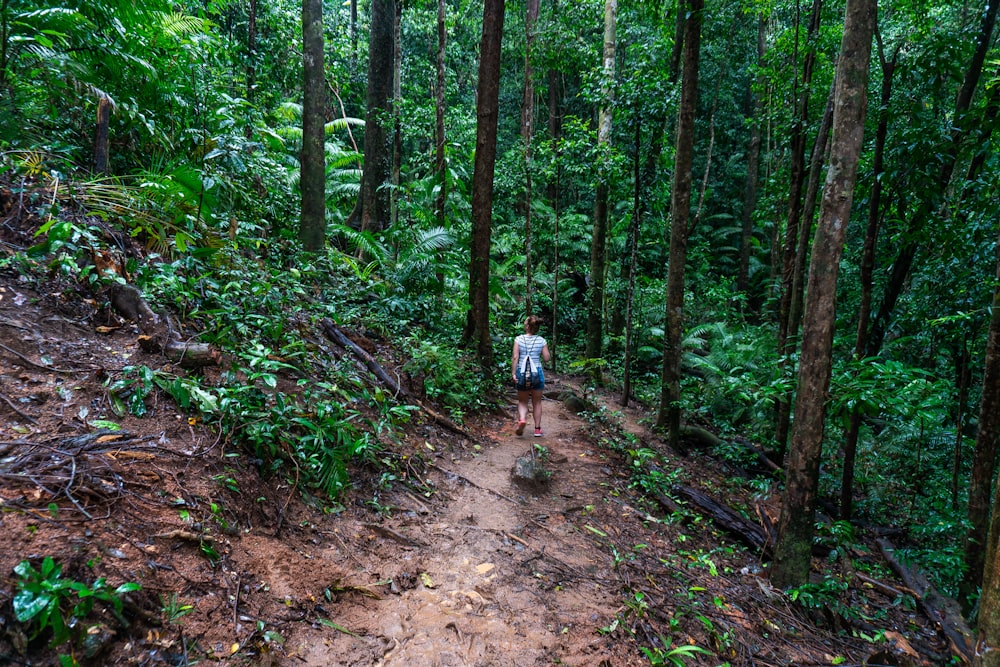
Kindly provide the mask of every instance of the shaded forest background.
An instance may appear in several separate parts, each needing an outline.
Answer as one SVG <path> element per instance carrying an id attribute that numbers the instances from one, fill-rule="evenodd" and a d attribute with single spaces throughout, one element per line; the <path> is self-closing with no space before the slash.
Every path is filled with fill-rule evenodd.
<path id="1" fill-rule="evenodd" d="M 780 469 L 792 439 L 800 326 L 807 303 L 806 273 L 827 170 L 836 76 L 847 10 L 843 3 L 602 2 L 427 2 L 263 3 L 249 0 L 194 4 L 7 2 L 0 9 L 0 164 L 11 201 L 29 202 L 39 233 L 2 249 L 0 271 L 59 277 L 105 298 L 112 284 L 133 284 L 157 311 L 171 314 L 172 338 L 208 343 L 232 353 L 237 365 L 220 386 L 203 386 L 195 373 L 168 377 L 140 367 L 126 369 L 110 386 L 131 389 L 120 408 L 137 414 L 155 385 L 282 473 L 299 460 L 304 485 L 334 497 L 348 484 L 347 462 L 377 453 L 383 428 L 411 412 L 390 397 L 344 381 L 334 368 L 323 383 L 279 387 L 277 370 L 310 366 L 313 351 L 300 334 L 303 322 L 359 323 L 393 341 L 426 395 L 448 408 L 451 420 L 495 407 L 513 336 L 528 312 L 544 316 L 557 372 L 578 372 L 648 408 L 651 422 L 663 427 L 670 409 L 680 415 L 679 437 L 710 431 L 718 456 L 740 459 L 761 450 Z M 849 544 L 860 530 L 893 536 L 902 558 L 923 570 L 977 624 L 983 575 L 994 561 L 986 546 L 998 440 L 992 409 L 1000 391 L 987 351 L 997 283 L 998 165 L 994 130 L 1000 97 L 995 5 L 912 1 L 880 7 L 874 31 L 863 141 L 837 289 L 824 436 L 817 474 L 820 534 Z M 683 317 L 671 319 L 666 307 L 671 236 L 679 213 L 675 200 L 685 41 L 694 7 L 700 22 L 689 202 L 684 208 Z M 484 124 L 482 63 L 491 9 L 502 17 L 494 128 Z M 664 393 L 670 324 L 680 327 L 681 372 L 675 397 Z M 483 182 L 480 165 L 484 137 L 495 142 L 495 170 Z M 383 421 L 361 423 L 355 402 L 379 406 Z M 310 60 L 306 26 L 318 27 L 323 58 Z M 780 490 L 781 475 L 747 482 Z"/>

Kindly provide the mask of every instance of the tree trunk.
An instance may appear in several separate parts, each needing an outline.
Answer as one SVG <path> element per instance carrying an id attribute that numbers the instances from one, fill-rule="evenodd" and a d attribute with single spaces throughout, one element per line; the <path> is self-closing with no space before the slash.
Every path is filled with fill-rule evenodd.
<path id="1" fill-rule="evenodd" d="M 736 287 L 737 291 L 746 294 L 749 290 L 749 275 L 750 243 L 752 236 L 753 215 L 756 204 L 762 136 L 759 121 L 762 115 L 762 107 L 760 99 L 751 86 L 751 118 L 750 139 L 747 155 L 747 177 L 744 191 L 739 264 Z M 757 64 L 762 64 L 765 51 L 765 18 L 760 14 L 758 21 Z M 763 77 L 758 74 L 758 81 Z"/>
<path id="2" fill-rule="evenodd" d="M 379 232 L 390 223 L 390 188 L 384 187 L 392 182 L 392 135 L 384 124 L 386 118 L 391 118 L 394 80 L 395 50 L 394 46 L 395 0 L 371 0 L 371 23 L 369 39 L 369 54 L 364 143 L 364 166 L 357 205 L 348 219 L 348 224 L 360 230 Z"/>
<path id="3" fill-rule="evenodd" d="M 401 44 L 401 27 L 402 1 L 395 3 L 393 26 L 393 69 L 392 138 L 392 151 L 391 178 L 392 188 L 389 194 L 389 205 L 390 209 L 389 220 L 391 225 L 395 225 L 398 221 L 398 196 L 401 174 L 402 146 L 402 133 L 400 123 L 400 117 L 402 105 L 401 76 L 402 53 Z"/>
<path id="4" fill-rule="evenodd" d="M 691 197 L 695 123 L 697 100 L 702 13 L 704 8 L 704 0 L 689 0 L 687 4 L 687 24 L 685 28 L 680 102 L 676 136 L 675 160 L 671 202 L 671 228 L 667 279 L 665 343 L 663 356 L 661 400 L 656 426 L 668 429 L 670 446 L 677 449 L 680 436 L 680 371 L 682 351 L 681 346 L 683 323 L 684 281 Z"/>
<path id="5" fill-rule="evenodd" d="M 94 140 L 94 174 L 104 175 L 108 173 L 110 101 L 106 94 L 101 94 L 98 100 Z"/>
<path id="6" fill-rule="evenodd" d="M 803 584 L 808 580 L 826 400 L 831 376 L 831 359 L 835 311 L 837 274 L 845 240 L 863 137 L 872 36 L 876 19 L 876 0 L 848 0 L 844 30 L 836 76 L 836 94 L 830 164 L 824 189 L 820 217 L 814 241 L 809 273 L 807 302 L 804 320 L 794 426 L 786 470 L 786 484 L 773 563 L 770 575 L 773 584 L 782 589 Z"/>
<path id="7" fill-rule="evenodd" d="M 257 50 L 257 11 L 258 5 L 257 0 L 249 0 L 247 36 L 248 62 L 246 69 L 247 88 L 246 93 L 247 101 L 253 104 L 255 100 L 256 76 Z M 247 126 L 248 138 L 252 135 L 252 128 Z"/>
<path id="8" fill-rule="evenodd" d="M 445 150 L 446 137 L 445 128 L 445 95 L 446 77 L 445 60 L 447 33 L 446 27 L 446 0 L 438 0 L 437 7 L 437 35 L 438 39 L 436 63 L 435 112 L 435 171 L 439 188 L 435 201 L 435 213 L 438 225 L 445 226 L 445 209 L 447 194 L 447 168 Z"/>
<path id="9" fill-rule="evenodd" d="M 974 517 L 973 512 L 973 500 L 970 494 L 970 519 L 981 525 L 987 539 L 973 550 L 972 538 L 980 526 L 975 524 L 966 545 L 966 562 L 970 567 L 979 566 L 982 585 L 979 613 L 977 655 L 981 657 L 980 665 L 992 667 L 1000 665 L 1000 558 L 997 553 L 1000 540 L 1000 488 L 993 491 L 992 509 L 989 515 L 988 526 L 985 517 Z M 972 471 L 974 481 L 973 486 L 990 484 L 995 457 L 1000 439 L 1000 243 L 998 243 L 997 280 L 992 303 L 992 313 L 988 337 L 974 461 Z M 989 493 L 975 501 L 989 500 Z M 966 577 L 965 586 L 972 577 Z M 1000 479 L 995 483 L 1000 487 Z"/>
<path id="10" fill-rule="evenodd" d="M 446 76 L 445 60 L 447 36 L 447 23 L 446 0 L 437 0 L 437 38 L 435 101 L 435 172 L 438 188 L 435 200 L 435 217 L 439 226 L 443 227 L 447 226 L 446 209 L 448 186 L 446 152 L 445 110 Z M 438 269 L 435 275 L 437 296 L 440 307 L 445 287 L 445 277 L 442 270 Z"/>
<path id="11" fill-rule="evenodd" d="M 303 37 L 303 133 L 300 168 L 301 208 L 299 239 L 306 251 L 317 252 L 325 246 L 325 173 L 324 132 L 326 97 L 322 11 L 322 0 L 303 0 L 302 11 Z"/>
<path id="12" fill-rule="evenodd" d="M 609 186 L 605 169 L 599 169 L 595 198 L 594 219 L 591 242 L 589 301 L 585 357 L 593 359 L 600 357 L 603 345 L 603 322 L 606 258 L 606 239 L 607 233 Z M 602 99 L 604 104 L 599 114 L 597 146 L 598 155 L 603 156 L 610 144 L 613 118 L 612 106 L 613 100 L 613 83 L 615 70 L 617 0 L 605 0 L 604 25 L 604 40 L 602 64 Z"/>
<path id="13" fill-rule="evenodd" d="M 531 63 L 535 26 L 539 12 L 539 0 L 527 0 L 525 22 L 525 73 L 521 114 L 521 135 L 523 146 L 525 184 L 524 199 L 522 203 L 525 220 L 525 253 L 526 271 L 525 310 L 527 316 L 533 314 L 532 245 L 532 151 L 532 143 L 534 127 L 534 98 L 535 92 L 534 71 Z"/>
<path id="14" fill-rule="evenodd" d="M 553 281 L 552 314 L 550 350 L 552 369 L 557 370 L 559 305 L 558 295 L 560 274 L 559 236 L 560 210 L 560 177 L 561 173 L 560 154 L 561 128 L 560 82 L 558 70 L 550 69 L 548 73 L 548 122 L 549 136 L 553 145 L 554 175 L 548 187 L 548 195 L 553 211 Z M 557 1 L 553 0 L 553 15 L 557 10 Z"/>
<path id="15" fill-rule="evenodd" d="M 902 45 L 897 46 L 890 60 L 886 60 L 880 33 L 876 28 L 875 34 L 882 74 L 879 120 L 875 140 L 872 171 L 872 186 L 869 201 L 867 229 L 863 246 L 859 277 L 861 289 L 861 295 L 858 310 L 858 320 L 854 355 L 856 360 L 863 358 L 867 343 L 868 324 L 870 316 L 874 279 L 875 253 L 881 218 L 885 146 L 888 132 L 888 109 L 891 98 L 893 78 L 898 55 Z M 849 521 L 853 513 L 853 495 L 854 473 L 861 422 L 861 414 L 853 409 L 849 418 L 849 425 L 844 437 L 840 506 L 840 518 Z"/>
<path id="16" fill-rule="evenodd" d="M 472 188 L 472 229 L 469 292 L 469 308 L 463 340 L 467 345 L 475 340 L 480 364 L 487 375 L 492 375 L 492 345 L 489 333 L 489 270 L 493 188 L 496 153 L 497 128 L 499 109 L 499 82 L 505 0 L 485 0 L 477 96 L 477 135 Z"/>
<path id="17" fill-rule="evenodd" d="M 789 358 L 794 353 L 796 346 L 796 337 L 789 333 L 789 318 L 802 213 L 802 192 L 805 181 L 805 155 L 811 80 L 816 58 L 815 42 L 819 30 L 822 5 L 822 0 L 813 0 L 812 10 L 806 38 L 807 49 L 802 63 L 801 80 L 795 79 L 793 92 L 796 113 L 792 123 L 790 150 L 790 185 L 788 209 L 782 255 L 781 291 L 779 305 L 779 324 L 778 349 L 781 356 L 779 363 L 782 371 L 787 367 Z M 776 403 L 775 447 L 778 460 L 782 459 L 786 450 L 791 414 L 792 395 L 791 390 Z M 799 19 L 796 14 L 796 27 Z"/>

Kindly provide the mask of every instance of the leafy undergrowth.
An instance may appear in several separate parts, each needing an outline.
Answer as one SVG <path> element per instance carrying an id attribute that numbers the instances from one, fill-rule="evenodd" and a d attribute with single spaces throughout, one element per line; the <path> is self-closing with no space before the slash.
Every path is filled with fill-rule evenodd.
<path id="1" fill-rule="evenodd" d="M 681 457 L 647 430 L 642 408 L 611 409 L 611 399 L 568 378 L 552 377 L 547 439 L 530 448 L 553 473 L 548 486 L 525 493 L 509 482 L 509 459 L 522 453 L 525 444 L 511 436 L 508 395 L 492 395 L 444 344 L 360 315 L 385 286 L 370 285 L 334 302 L 329 293 L 349 285 L 305 280 L 333 269 L 321 264 L 249 274 L 258 263 L 237 252 L 214 251 L 211 275 L 192 259 L 155 262 L 123 241 L 120 258 L 102 268 L 103 255 L 88 246 L 107 231 L 78 221 L 37 245 L 38 220 L 27 217 L 4 225 L 0 261 L 0 503 L 0 662 L 12 664 L 419 664 L 401 658 L 419 642 L 457 648 L 451 664 L 948 664 L 949 646 L 864 540 L 839 523 L 824 530 L 811 584 L 786 593 L 769 587 L 761 553 L 701 513 L 677 490 L 694 489 L 750 520 L 775 515 L 776 487 L 768 471 L 695 448 Z M 137 344 L 141 328 L 109 307 L 107 287 L 128 280 L 174 319 L 182 341 L 198 339 L 223 351 L 223 364 L 187 368 Z M 354 354 L 325 337 L 320 320 L 328 317 L 401 383 L 408 401 L 376 379 Z M 418 631 L 405 623 L 430 600 L 446 609 Z M 451 587 L 465 564 L 484 577 Z M 568 410 L 566 397 L 582 397 L 585 411 Z M 537 612 L 539 622 L 523 628 L 518 618 Z M 451 608 L 451 592 L 465 602 Z"/>

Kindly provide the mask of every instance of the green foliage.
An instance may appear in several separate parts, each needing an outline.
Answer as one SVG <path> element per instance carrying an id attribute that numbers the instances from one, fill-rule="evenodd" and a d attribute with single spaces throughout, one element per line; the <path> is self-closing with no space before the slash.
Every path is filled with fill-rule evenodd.
<path id="1" fill-rule="evenodd" d="M 662 666 L 685 667 L 689 661 L 694 660 L 699 654 L 712 655 L 710 651 L 692 644 L 670 647 L 670 642 L 661 637 L 659 638 L 665 647 L 640 647 L 652 666 Z"/>
<path id="2" fill-rule="evenodd" d="M 433 342 L 412 338 L 407 341 L 408 359 L 402 368 L 412 376 L 420 378 L 427 396 L 446 407 L 449 413 L 457 422 L 461 423 L 465 414 L 481 409 L 490 404 L 488 388 L 480 372 L 477 361 L 467 353 Z"/>
<path id="3" fill-rule="evenodd" d="M 141 589 L 138 583 L 126 583 L 114 589 L 110 588 L 102 576 L 90 584 L 62 577 L 62 566 L 47 556 L 42 561 L 38 570 L 26 559 L 14 567 L 16 592 L 12 602 L 16 620 L 30 626 L 32 639 L 47 631 L 52 632 L 51 647 L 59 646 L 71 640 L 78 641 L 84 629 L 76 625 L 76 621 L 85 621 L 91 613 L 96 602 L 101 602 L 124 625 L 129 625 L 122 615 L 123 602 L 122 597 L 127 593 Z"/>
<path id="4" fill-rule="evenodd" d="M 844 602 L 844 595 L 848 589 L 848 582 L 837 579 L 827 575 L 819 583 L 807 583 L 789 590 L 787 594 L 790 600 L 808 609 L 827 609 L 836 614 L 849 618 L 858 617 L 858 612 L 852 606 Z"/>

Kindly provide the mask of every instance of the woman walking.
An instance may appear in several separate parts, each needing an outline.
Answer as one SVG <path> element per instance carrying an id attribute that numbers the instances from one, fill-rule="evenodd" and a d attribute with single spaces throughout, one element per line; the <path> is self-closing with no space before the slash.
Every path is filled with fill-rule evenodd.
<path id="1" fill-rule="evenodd" d="M 549 361 L 550 353 L 544 338 L 536 335 L 543 321 L 538 316 L 529 316 L 524 323 L 525 333 L 515 338 L 512 353 L 512 377 L 516 385 L 518 398 L 518 419 L 516 434 L 522 436 L 526 423 L 529 398 L 532 404 L 532 414 L 534 422 L 534 436 L 540 438 L 543 434 L 541 426 L 542 408 L 542 391 L 544 387 L 544 373 L 541 360 Z"/>

